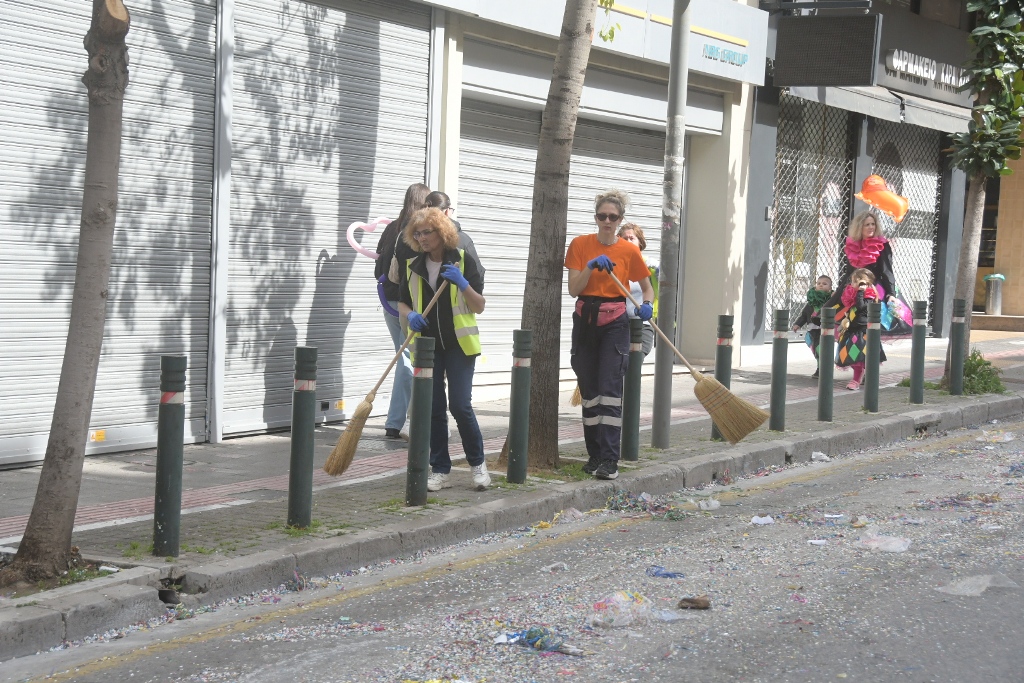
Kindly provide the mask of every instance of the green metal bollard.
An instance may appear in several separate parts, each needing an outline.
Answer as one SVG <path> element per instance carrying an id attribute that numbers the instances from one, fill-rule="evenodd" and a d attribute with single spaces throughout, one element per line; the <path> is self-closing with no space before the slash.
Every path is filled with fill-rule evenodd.
<path id="1" fill-rule="evenodd" d="M 625 377 L 622 404 L 622 417 L 620 458 L 624 461 L 638 461 L 639 443 L 639 428 L 641 385 L 641 370 L 644 359 L 642 348 L 643 332 L 643 321 L 633 317 L 630 321 L 630 349 L 628 359 L 628 368 Z"/>
<path id="2" fill-rule="evenodd" d="M 158 411 L 158 439 L 156 461 L 154 516 L 153 555 L 163 557 L 178 557 L 180 549 L 180 523 L 185 410 L 184 393 L 186 382 L 187 356 L 181 355 L 161 356 L 160 392 L 161 396 Z"/>
<path id="3" fill-rule="evenodd" d="M 913 301 L 913 323 L 910 384 L 910 404 L 924 404 L 924 397 L 925 350 L 927 327 L 927 301 Z"/>
<path id="4" fill-rule="evenodd" d="M 834 334 L 836 309 L 824 306 L 821 310 L 821 333 L 819 351 L 818 421 L 833 421 L 833 408 L 834 352 Z"/>
<path id="5" fill-rule="evenodd" d="M 772 362 L 771 378 L 769 430 L 785 431 L 786 389 L 788 366 L 789 328 L 789 311 L 780 309 L 776 311 L 773 335 Z"/>
<path id="6" fill-rule="evenodd" d="M 718 320 L 717 342 L 716 349 L 714 377 L 726 388 L 730 388 L 731 381 L 732 347 L 734 316 L 730 315 L 719 315 Z M 724 439 L 717 426 L 712 422 L 712 440 L 723 441 Z"/>
<path id="7" fill-rule="evenodd" d="M 867 306 L 868 312 L 864 381 L 865 387 L 863 408 L 870 413 L 878 413 L 880 369 L 881 344 L 880 331 L 881 304 L 876 302 L 869 302 Z"/>
<path id="8" fill-rule="evenodd" d="M 950 332 L 951 337 L 950 344 L 950 367 L 949 390 L 950 395 L 963 395 L 964 360 L 966 340 L 966 326 L 965 322 L 966 308 L 966 301 L 962 299 L 954 299 L 952 321 Z"/>
<path id="9" fill-rule="evenodd" d="M 511 393 L 508 438 L 509 444 L 506 480 L 511 483 L 521 484 L 526 482 L 528 459 L 529 425 L 532 345 L 532 330 L 513 330 L 513 362 L 511 382 Z"/>
<path id="10" fill-rule="evenodd" d="M 414 377 L 412 383 L 407 471 L 406 494 L 405 501 L 407 506 L 424 506 L 428 497 L 427 484 L 430 466 L 430 443 L 432 408 L 434 354 L 435 342 L 434 338 L 421 336 L 415 340 L 414 357 Z"/>
<path id="11" fill-rule="evenodd" d="M 295 360 L 291 434 L 287 526 L 297 528 L 308 528 L 312 520 L 312 492 L 314 461 L 315 425 L 317 408 L 316 399 L 317 347 L 295 347 Z"/>

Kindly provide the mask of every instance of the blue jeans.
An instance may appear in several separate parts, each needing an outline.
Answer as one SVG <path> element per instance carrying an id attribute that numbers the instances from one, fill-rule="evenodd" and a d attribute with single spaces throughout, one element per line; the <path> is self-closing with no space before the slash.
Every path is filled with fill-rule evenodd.
<path id="1" fill-rule="evenodd" d="M 389 408 L 384 428 L 402 430 L 405 425 L 411 396 L 412 380 L 413 376 L 409 350 L 405 349 L 400 360 L 396 365 Z M 385 312 L 384 317 L 396 351 L 405 341 L 399 318 Z M 397 302 L 388 302 L 391 306 L 397 310 L 398 306 Z"/>
<path id="2" fill-rule="evenodd" d="M 484 460 L 483 439 L 472 405 L 472 388 L 476 356 L 467 357 L 460 348 L 444 350 L 437 346 L 434 351 L 432 414 L 430 448 L 430 464 L 433 472 L 447 474 L 452 468 L 448 445 L 448 421 L 447 414 L 449 410 L 455 419 L 468 463 L 472 466 L 480 465 Z M 448 395 L 446 398 L 446 377 L 448 386 Z"/>

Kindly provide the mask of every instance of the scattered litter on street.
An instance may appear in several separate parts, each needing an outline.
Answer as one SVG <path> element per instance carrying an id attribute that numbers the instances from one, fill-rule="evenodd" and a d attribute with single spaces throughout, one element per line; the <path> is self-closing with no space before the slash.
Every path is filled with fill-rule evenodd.
<path id="1" fill-rule="evenodd" d="M 648 598 L 638 592 L 620 590 L 609 594 L 594 603 L 593 610 L 589 621 L 590 625 L 605 628 L 617 628 L 645 622 L 651 617 L 652 603 Z"/>
<path id="2" fill-rule="evenodd" d="M 1012 432 L 1003 432 L 998 430 L 991 432 L 982 430 L 982 436 L 977 437 L 976 441 L 980 442 L 999 443 L 1005 443 L 1010 442 L 1016 439 L 1016 435 Z"/>
<path id="3" fill-rule="evenodd" d="M 559 652 L 563 654 L 574 656 L 582 656 L 594 653 L 568 644 L 563 636 L 553 629 L 546 627 L 534 626 L 524 630 L 500 635 L 494 640 L 494 644 L 519 644 L 541 652 Z"/>
<path id="4" fill-rule="evenodd" d="M 808 540 L 808 544 L 818 546 L 828 546 L 828 540 L 822 539 L 815 539 L 813 540 Z"/>
<path id="5" fill-rule="evenodd" d="M 608 498 L 607 508 L 614 511 L 636 513 L 650 515 L 652 519 L 671 521 L 683 520 L 694 513 L 688 513 L 676 505 L 674 500 L 667 496 L 652 496 L 647 493 L 635 495 L 623 490 Z"/>
<path id="6" fill-rule="evenodd" d="M 544 567 L 541 571 L 547 573 L 552 573 L 562 571 L 568 571 L 569 569 L 568 565 L 564 562 L 558 562 Z"/>
<path id="7" fill-rule="evenodd" d="M 650 577 L 657 578 L 678 579 L 685 578 L 685 574 L 682 572 L 667 571 L 664 567 L 657 565 L 652 565 L 646 569 L 646 575 Z"/>
<path id="8" fill-rule="evenodd" d="M 759 516 L 755 515 L 751 520 L 750 524 L 757 525 L 767 525 L 774 524 L 775 521 L 772 516 Z"/>
<path id="9" fill-rule="evenodd" d="M 709 598 L 706 594 L 701 596 L 682 598 L 677 605 L 678 609 L 707 610 L 711 608 L 711 603 Z"/>
<path id="10" fill-rule="evenodd" d="M 583 520 L 585 517 L 584 513 L 573 507 L 570 507 L 555 514 L 551 524 L 565 524 Z"/>
<path id="11" fill-rule="evenodd" d="M 721 506 L 721 502 L 714 498 L 708 498 L 696 502 L 692 499 L 690 499 L 690 503 L 695 503 L 698 508 L 703 511 L 711 511 L 719 509 Z"/>
<path id="12" fill-rule="evenodd" d="M 905 538 L 880 535 L 873 533 L 867 533 L 859 539 L 859 546 L 866 549 L 875 550 L 891 553 L 901 553 L 907 551 L 911 544 L 911 540 Z"/>
<path id="13" fill-rule="evenodd" d="M 829 462 L 833 459 L 824 453 L 819 451 L 815 451 L 811 453 L 811 458 L 813 462 Z"/>
<path id="14" fill-rule="evenodd" d="M 999 588 L 1018 589 L 1019 585 L 1001 573 L 980 575 L 965 578 L 951 583 L 945 586 L 937 587 L 937 591 L 951 595 L 977 597 L 990 588 Z"/>

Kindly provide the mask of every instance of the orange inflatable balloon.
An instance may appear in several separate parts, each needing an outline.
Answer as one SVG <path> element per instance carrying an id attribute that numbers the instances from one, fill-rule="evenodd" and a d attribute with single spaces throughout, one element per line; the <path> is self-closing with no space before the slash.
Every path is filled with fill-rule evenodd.
<path id="1" fill-rule="evenodd" d="M 871 175 L 863 182 L 861 192 L 855 194 L 856 198 L 892 217 L 897 222 L 902 222 L 909 210 L 909 200 L 891 191 L 882 177 L 877 175 Z"/>

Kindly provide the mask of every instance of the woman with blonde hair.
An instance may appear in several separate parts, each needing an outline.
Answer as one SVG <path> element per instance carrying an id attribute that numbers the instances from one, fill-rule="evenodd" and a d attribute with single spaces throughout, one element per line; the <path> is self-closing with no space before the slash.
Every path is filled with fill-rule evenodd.
<path id="1" fill-rule="evenodd" d="M 485 490 L 491 483 L 484 457 L 482 435 L 472 405 L 472 389 L 476 358 L 481 352 L 476 316 L 485 310 L 483 271 L 475 256 L 459 246 L 459 232 L 449 218 L 439 208 L 425 208 L 414 213 L 404 228 L 404 241 L 417 254 L 401 265 L 399 306 L 400 316 L 415 334 L 434 338 L 433 399 L 430 445 L 431 472 L 428 477 L 428 491 L 437 491 L 450 485 L 451 460 L 448 447 L 448 410 L 455 419 L 476 490 Z M 450 291 L 441 295 L 435 307 L 425 316 L 423 310 L 438 288 L 447 283 Z"/>
<path id="2" fill-rule="evenodd" d="M 872 273 L 879 300 L 886 304 L 891 320 L 885 316 L 889 324 L 883 326 L 883 333 L 890 335 L 903 335 L 911 333 L 912 319 L 912 312 L 908 304 L 902 299 L 896 286 L 893 268 L 893 253 L 891 244 L 884 234 L 879 216 L 875 211 L 870 209 L 855 215 L 849 226 L 844 246 L 844 251 L 848 264 L 836 290 L 842 292 L 846 285 L 850 284 L 851 275 L 856 269 L 865 268 Z"/>
<path id="3" fill-rule="evenodd" d="M 568 248 L 564 266 L 568 269 L 568 290 L 577 300 L 573 315 L 571 361 L 581 392 L 584 436 L 589 458 L 583 470 L 599 479 L 616 479 L 620 448 L 622 389 L 630 345 L 627 306 L 631 306 L 638 317 L 648 322 L 653 315 L 653 292 L 647 266 L 637 246 L 615 234 L 628 206 L 628 197 L 620 191 L 612 190 L 598 195 L 595 200 L 595 220 L 598 232 L 574 237 Z M 626 303 L 625 297 L 608 273 L 614 273 L 620 282 L 637 281 L 640 286 L 643 304 L 638 308 Z"/>

